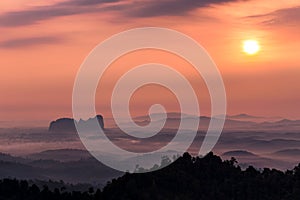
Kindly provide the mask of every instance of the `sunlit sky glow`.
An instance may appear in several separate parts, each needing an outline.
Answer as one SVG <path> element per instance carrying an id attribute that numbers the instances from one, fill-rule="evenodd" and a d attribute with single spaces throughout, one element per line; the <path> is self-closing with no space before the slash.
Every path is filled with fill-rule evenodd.
<path id="1" fill-rule="evenodd" d="M 138 0 L 109 1 L 101 0 L 46 0 L 42 1 L 34 0 L 5 0 L 0 2 L 0 64 L 1 68 L 0 81 L 0 121 L 28 121 L 43 120 L 48 121 L 63 116 L 72 117 L 71 107 L 73 83 L 78 69 L 86 56 L 97 44 L 112 35 L 131 28 L 147 26 L 156 26 L 174 29 L 182 32 L 188 35 L 204 46 L 218 66 L 223 77 L 227 93 L 229 114 L 244 113 L 267 116 L 280 116 L 288 118 L 300 118 L 299 108 L 300 96 L 300 70 L 299 66 L 300 44 L 299 36 L 300 32 L 300 2 L 296 0 L 281 1 L 259 0 L 238 1 L 234 0 L 200 1 L 186 0 L 168 0 L 164 1 Z M 148 56 L 141 52 L 135 55 L 129 55 L 115 62 L 107 73 L 107 77 L 102 90 L 100 85 L 97 95 L 97 110 L 105 116 L 109 113 L 105 103 L 107 99 L 105 91 L 122 72 L 134 65 L 155 61 L 175 65 L 202 91 L 206 90 L 202 81 L 195 77 L 193 71 L 183 61 L 179 61 L 170 55 L 164 56 L 152 51 Z M 145 110 L 142 105 L 147 101 L 152 102 L 155 91 L 150 89 L 147 93 L 137 100 L 132 112 L 137 115 L 144 114 Z M 259 42 L 260 51 L 253 56 L 246 55 L 240 45 L 249 38 Z M 208 97 L 199 92 L 198 96 L 203 104 L 201 108 L 201 114 L 206 115 L 210 113 Z M 172 111 L 176 110 L 176 105 Z"/>

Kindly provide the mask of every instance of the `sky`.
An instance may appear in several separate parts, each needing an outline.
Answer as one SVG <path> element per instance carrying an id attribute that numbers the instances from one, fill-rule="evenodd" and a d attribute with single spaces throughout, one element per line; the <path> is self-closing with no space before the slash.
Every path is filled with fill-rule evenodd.
<path id="1" fill-rule="evenodd" d="M 299 64 L 300 48 L 300 25 L 300 0 L 275 1 L 265 0 L 204 0 L 200 1 L 188 0 L 166 0 L 162 1 L 144 0 L 46 0 L 42 1 L 34 0 L 2 0 L 0 4 L 0 65 L 1 69 L 0 78 L 0 122 L 7 122 L 11 121 L 16 123 L 33 122 L 43 125 L 54 119 L 62 117 L 72 117 L 72 96 L 73 84 L 81 64 L 92 49 L 98 44 L 113 35 L 132 28 L 145 27 L 163 27 L 179 31 L 191 37 L 204 47 L 216 63 L 223 78 L 226 89 L 228 114 L 248 113 L 252 115 L 267 116 L 279 116 L 292 119 L 300 118 L 299 106 L 300 98 L 300 68 Z M 163 52 L 151 50 L 146 50 L 139 52 L 134 52 L 120 58 L 112 64 L 99 83 L 96 98 L 97 112 L 107 117 L 111 117 L 109 100 L 111 89 L 120 76 L 133 66 L 149 62 L 155 62 L 167 64 L 173 66 L 188 78 L 194 87 L 200 102 L 201 115 L 210 115 L 210 101 L 205 84 L 188 63 L 173 55 Z M 171 111 L 177 111 L 178 103 L 167 89 L 152 85 L 140 89 L 132 99 L 130 107 L 133 115 L 142 115 L 146 113 L 150 105 L 158 101 L 162 102 Z M 249 55 L 243 52 L 243 41 L 249 39 L 256 40 L 260 45 L 260 51 L 253 55 Z"/>

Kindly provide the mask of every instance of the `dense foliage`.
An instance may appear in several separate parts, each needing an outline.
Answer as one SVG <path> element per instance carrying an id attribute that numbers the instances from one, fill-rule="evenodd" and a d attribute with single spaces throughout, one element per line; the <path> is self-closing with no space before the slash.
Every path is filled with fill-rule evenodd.
<path id="1" fill-rule="evenodd" d="M 222 161 L 221 158 L 210 153 L 203 158 L 193 158 L 189 154 L 185 153 L 182 157 L 167 167 L 155 172 L 140 174 L 130 174 L 128 173 L 121 177 L 113 180 L 106 185 L 102 191 L 91 188 L 85 192 L 72 192 L 66 191 L 63 187 L 49 190 L 47 186 L 40 188 L 35 185 L 29 185 L 27 181 L 22 181 L 6 179 L 0 181 L 0 200 L 5 199 L 13 199 L 32 200 L 39 199 L 43 200 L 76 199 L 84 200 L 103 199 L 113 199 L 117 200 L 128 199 L 132 199 L 136 200 L 143 199 L 160 199 L 164 200 L 168 199 L 173 200 L 179 199 L 228 200 L 290 200 L 300 200 L 300 164 L 292 170 L 284 172 L 273 169 L 266 169 L 258 170 L 250 166 L 245 170 L 241 170 L 234 159 L 227 161 Z"/>

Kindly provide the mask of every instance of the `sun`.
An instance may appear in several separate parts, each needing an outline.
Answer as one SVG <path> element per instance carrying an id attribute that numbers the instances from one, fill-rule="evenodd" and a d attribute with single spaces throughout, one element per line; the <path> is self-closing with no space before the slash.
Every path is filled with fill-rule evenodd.
<path id="1" fill-rule="evenodd" d="M 260 46 L 258 42 L 259 41 L 253 40 L 245 40 L 243 43 L 243 50 L 246 54 L 251 55 L 253 55 L 259 52 L 260 48 Z"/>

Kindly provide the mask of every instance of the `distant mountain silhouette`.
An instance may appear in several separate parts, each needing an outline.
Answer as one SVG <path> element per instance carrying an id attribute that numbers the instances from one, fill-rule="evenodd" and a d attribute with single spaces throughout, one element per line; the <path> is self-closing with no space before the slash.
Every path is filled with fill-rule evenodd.
<path id="1" fill-rule="evenodd" d="M 75 132 L 76 130 L 76 128 L 75 123 L 79 123 L 80 125 L 87 126 L 92 126 L 92 120 L 93 120 L 97 119 L 99 124 L 102 129 L 104 129 L 104 121 L 102 116 L 101 115 L 97 115 L 96 117 L 88 119 L 89 120 L 79 120 L 79 122 L 71 118 L 61 118 L 51 122 L 48 129 L 51 132 Z"/>
<path id="2" fill-rule="evenodd" d="M 166 113 L 168 118 L 173 118 L 177 119 L 182 117 L 183 118 L 188 118 L 186 117 L 195 118 L 198 116 L 186 114 L 185 113 L 173 112 L 169 112 L 167 113 Z M 150 115 L 153 120 L 159 120 L 163 119 L 165 115 L 161 113 L 152 113 L 154 114 L 150 114 Z M 134 117 L 134 120 L 141 121 L 149 121 L 150 119 L 150 117 L 148 116 L 137 116 L 139 117 Z"/>
<path id="3" fill-rule="evenodd" d="M 41 160 L 39 159 L 46 160 L 52 160 L 64 162 L 75 161 L 87 159 L 93 158 L 87 150 L 73 149 L 58 149 L 56 150 L 49 150 L 43 151 L 39 153 L 35 153 L 27 156 L 29 158 L 33 160 Z"/>
<path id="4" fill-rule="evenodd" d="M 283 119 L 279 117 L 266 117 L 256 116 L 245 114 L 240 114 L 236 115 L 230 115 L 226 116 L 224 127 L 224 131 L 240 130 L 244 130 L 269 131 L 295 131 L 299 130 L 300 126 L 300 120 L 295 120 Z M 195 120 L 200 119 L 200 123 L 199 130 L 207 130 L 211 119 L 220 120 L 220 116 L 211 117 L 205 116 L 197 116 L 181 113 L 172 112 L 167 114 L 167 119 L 164 119 L 164 114 L 159 113 L 151 114 L 153 121 L 151 122 L 153 126 L 161 124 L 161 120 L 166 120 L 167 123 L 165 124 L 164 128 L 169 129 L 177 129 L 182 119 L 187 123 L 194 124 Z M 149 124 L 150 120 L 149 116 L 146 115 L 133 118 L 138 125 L 143 126 Z M 130 124 L 125 121 L 121 124 L 130 129 Z"/>
<path id="5" fill-rule="evenodd" d="M 293 166 L 299 162 L 288 161 L 282 162 L 282 160 L 278 159 L 277 159 L 273 156 L 266 157 L 252 153 L 253 152 L 242 150 L 233 150 L 235 151 L 230 151 L 226 152 L 221 155 L 222 159 L 228 160 L 229 159 L 233 157 L 237 159 L 239 162 L 239 166 L 243 168 L 247 168 L 249 166 L 255 166 L 258 168 L 263 168 L 267 167 L 281 169 L 288 169 L 288 167 Z"/>
<path id="6" fill-rule="evenodd" d="M 0 154 L 0 178 L 12 178 L 32 180 L 36 179 L 41 180 L 49 180 L 49 179 L 57 181 L 62 180 L 66 182 L 73 183 L 88 183 L 96 185 L 100 185 L 104 186 L 107 181 L 114 177 L 117 177 L 123 174 L 123 173 L 110 168 L 101 163 L 92 157 L 88 157 L 89 152 L 83 152 L 85 151 L 75 149 L 71 150 L 69 149 L 65 150 L 61 150 L 49 151 L 42 152 L 38 154 L 35 154 L 26 158 L 16 157 L 6 154 Z M 69 155 L 69 160 L 64 159 Z M 87 156 L 83 158 L 83 154 Z M 77 160 L 76 157 L 76 152 L 77 154 Z"/>
<path id="7" fill-rule="evenodd" d="M 290 157 L 294 156 L 298 156 L 299 158 L 300 154 L 300 149 L 286 149 L 278 151 L 277 151 L 273 153 L 274 155 L 287 156 L 292 156 Z"/>
<path id="8" fill-rule="evenodd" d="M 15 157 L 8 154 L 0 153 L 0 161 L 7 162 L 14 162 L 25 163 L 27 160 L 23 158 L 19 157 Z"/>
<path id="9" fill-rule="evenodd" d="M 211 117 L 203 116 L 198 116 L 190 115 L 182 113 L 183 114 L 177 113 L 167 113 L 167 117 L 166 122 L 164 128 L 169 129 L 177 129 L 181 121 L 182 120 L 183 120 L 187 123 L 189 123 L 194 124 L 196 120 L 200 120 L 200 123 L 199 130 L 207 130 L 207 129 L 212 118 Z M 255 122 L 230 119 L 228 117 L 225 122 L 225 129 L 242 128 L 249 127 L 253 126 L 254 127 L 258 124 Z M 135 122 L 139 125 L 144 126 L 142 125 L 147 125 L 150 121 L 150 120 L 149 116 L 141 116 L 134 118 Z M 153 119 L 154 120 L 150 123 L 157 124 L 161 124 L 161 120 L 166 120 L 162 117 L 165 116 L 159 113 L 156 113 L 151 115 Z M 125 122 L 121 124 L 129 128 L 128 123 Z M 214 120 L 220 120 L 217 116 Z"/>
<path id="10" fill-rule="evenodd" d="M 291 125 L 299 125 L 300 124 L 300 120 L 295 120 L 283 119 L 275 122 L 278 124 Z"/>
<path id="11" fill-rule="evenodd" d="M 240 118 L 246 119 L 244 118 L 248 119 L 259 118 L 264 118 L 262 117 L 250 115 L 243 113 L 242 114 L 234 115 L 228 115 L 227 117 L 234 119 L 242 119 Z"/>
<path id="12" fill-rule="evenodd" d="M 299 130 L 300 126 L 300 120 L 291 120 L 287 119 L 273 120 L 277 118 L 262 117 L 245 114 L 240 114 L 236 115 L 228 115 L 225 121 L 224 130 L 240 130 L 249 129 L 258 131 L 279 131 L 283 130 L 288 131 L 295 131 Z M 84 130 L 97 130 L 98 127 L 94 127 L 93 120 L 97 119 L 99 123 L 100 127 L 104 128 L 104 121 L 102 115 L 97 115 L 97 117 L 86 120 L 80 120 L 77 122 L 71 118 L 61 118 L 51 122 L 49 127 L 49 131 L 54 132 L 76 132 L 75 123 L 79 123 Z M 199 130 L 207 130 L 207 129 L 212 118 L 205 116 L 197 116 L 181 113 L 172 112 L 167 114 L 167 122 L 163 128 L 170 129 L 177 129 L 181 121 L 184 120 L 185 122 L 193 124 L 195 120 L 200 119 L 200 123 Z M 149 124 L 150 120 L 149 115 L 142 116 L 136 117 L 135 116 L 134 120 L 138 125 L 143 126 Z M 161 113 L 155 113 L 150 115 L 154 121 L 150 122 L 159 126 L 165 115 Z M 122 125 L 130 129 L 130 124 L 123 120 Z M 215 120 L 221 120 L 217 117 L 214 117 Z M 115 123 L 112 127 L 116 127 Z"/>
<path id="13" fill-rule="evenodd" d="M 73 119 L 69 118 L 61 118 L 51 122 L 49 127 L 49 131 L 72 131 L 72 132 L 76 130 L 75 123 L 75 121 Z"/>
<path id="14" fill-rule="evenodd" d="M 229 156 L 233 157 L 240 156 L 256 156 L 256 155 L 250 152 L 242 150 L 237 150 L 235 151 L 229 151 L 222 154 L 222 156 Z"/>

